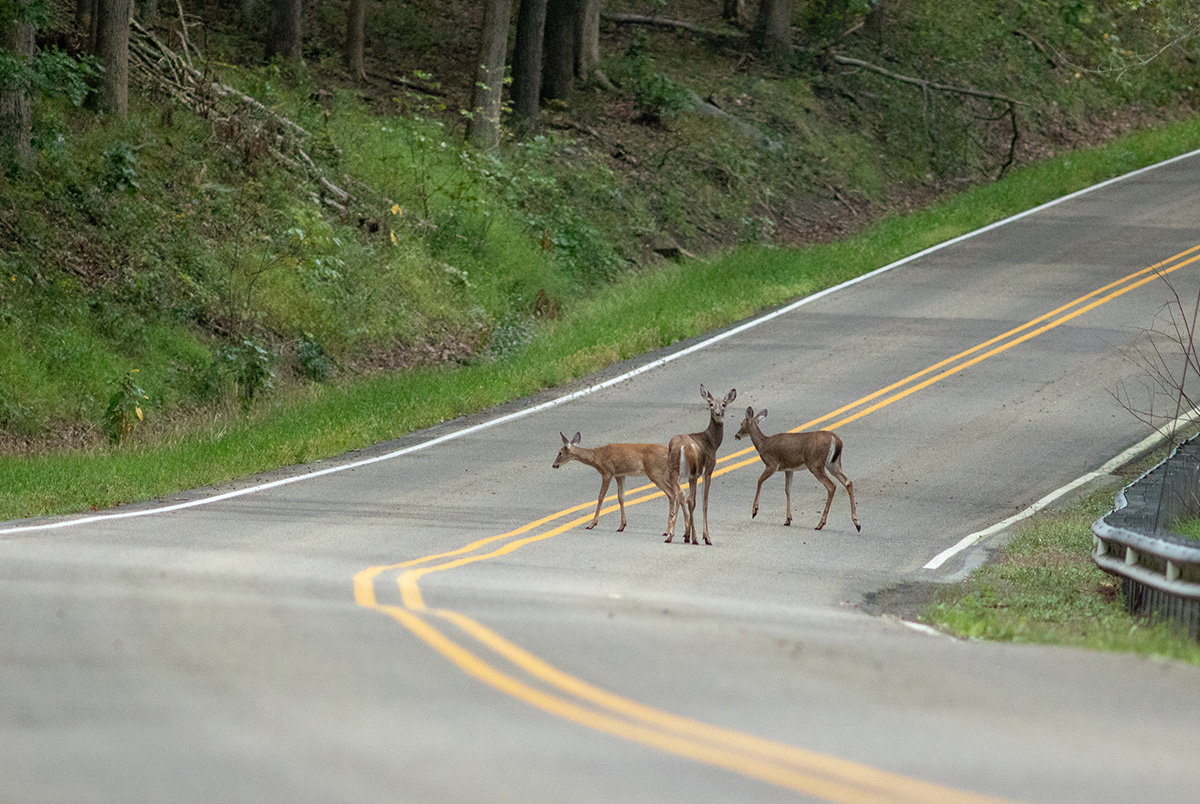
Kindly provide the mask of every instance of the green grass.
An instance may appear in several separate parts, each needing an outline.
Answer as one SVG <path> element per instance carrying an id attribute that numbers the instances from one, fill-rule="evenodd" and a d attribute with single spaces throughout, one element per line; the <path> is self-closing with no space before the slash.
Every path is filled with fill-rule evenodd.
<path id="1" fill-rule="evenodd" d="M 978 570 L 964 583 L 942 590 L 922 615 L 921 621 L 961 637 L 1025 643 L 1053 644 L 1163 657 L 1200 664 L 1200 645 L 1172 622 L 1155 623 L 1132 617 L 1124 608 L 1118 579 L 1100 570 L 1090 559 L 1092 541 L 1091 522 L 1110 509 L 1115 489 L 1109 489 L 1063 510 L 1037 515 L 1013 537 L 999 558 Z"/>
<path id="2" fill-rule="evenodd" d="M 1200 518 L 1186 518 L 1173 523 L 1172 527 L 1172 531 L 1191 539 L 1200 540 Z"/>
<path id="3" fill-rule="evenodd" d="M 495 359 L 287 393 L 260 403 L 251 413 L 221 416 L 215 423 L 152 443 L 133 442 L 119 448 L 65 454 L 0 457 L 0 520 L 73 512 L 155 497 L 283 466 L 315 460 L 400 435 L 570 381 L 618 362 L 737 321 L 760 311 L 839 283 L 940 242 L 1112 176 L 1200 147 L 1200 118 L 1159 129 L 1139 132 L 1097 150 L 1077 153 L 1016 172 L 1000 183 L 973 189 L 934 208 L 911 215 L 890 217 L 853 240 L 796 251 L 748 246 L 719 259 L 697 261 L 649 273 L 629 275 L 590 296 L 567 303 L 561 318 L 538 324 L 527 347 L 518 342 Z"/>

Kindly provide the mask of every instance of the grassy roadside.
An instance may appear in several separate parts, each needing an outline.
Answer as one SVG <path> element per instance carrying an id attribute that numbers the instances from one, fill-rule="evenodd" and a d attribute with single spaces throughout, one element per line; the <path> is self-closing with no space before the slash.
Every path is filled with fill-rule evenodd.
<path id="1" fill-rule="evenodd" d="M 1133 481 L 1168 455 L 1165 445 L 1143 456 L 1119 472 L 1120 482 L 1094 491 L 1086 498 L 1035 514 L 1016 531 L 999 556 L 972 573 L 965 581 L 937 590 L 919 618 L 924 623 L 958 637 L 1020 643 L 1060 645 L 1112 652 L 1125 652 L 1200 665 L 1200 645 L 1174 622 L 1155 622 L 1129 614 L 1123 603 L 1120 580 L 1100 570 L 1091 559 L 1093 521 L 1111 510 L 1119 486 Z"/>
<path id="2" fill-rule="evenodd" d="M 268 400 L 249 412 L 231 414 L 159 442 L 54 455 L 0 457 L 0 520 L 94 509 L 160 496 L 249 474 L 326 457 L 403 434 L 573 380 L 621 361 L 731 323 L 757 312 L 855 277 L 902 257 L 1097 182 L 1200 147 L 1200 118 L 1137 133 L 1095 150 L 1077 152 L 1014 173 L 1002 182 L 973 189 L 929 210 L 886 219 L 853 240 L 796 251 L 747 247 L 720 258 L 690 262 L 650 274 L 630 276 L 591 297 L 567 304 L 560 318 L 543 323 L 528 344 L 517 344 L 500 357 L 470 364 L 322 387 Z"/>

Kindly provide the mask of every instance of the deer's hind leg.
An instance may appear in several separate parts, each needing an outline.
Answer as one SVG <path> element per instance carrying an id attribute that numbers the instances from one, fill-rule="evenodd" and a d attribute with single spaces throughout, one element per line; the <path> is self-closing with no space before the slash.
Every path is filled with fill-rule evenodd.
<path id="1" fill-rule="evenodd" d="M 833 476 L 845 486 L 849 496 L 852 520 L 856 527 L 857 531 L 861 532 L 861 525 L 856 514 L 856 507 L 853 489 L 853 483 L 841 469 L 840 465 L 830 465 L 829 470 Z"/>
<path id="2" fill-rule="evenodd" d="M 825 526 L 834 496 L 836 489 L 836 485 L 826 472 L 824 467 L 819 467 L 815 469 L 811 469 L 812 472 L 827 490 L 827 500 L 819 523 L 815 529 L 820 530 Z"/>
<path id="3" fill-rule="evenodd" d="M 665 537 L 673 535 L 674 523 L 678 509 L 683 503 L 683 495 L 677 479 L 673 483 L 668 469 L 646 473 L 653 484 L 662 491 L 667 499 L 669 508 L 666 532 L 662 533 Z"/>

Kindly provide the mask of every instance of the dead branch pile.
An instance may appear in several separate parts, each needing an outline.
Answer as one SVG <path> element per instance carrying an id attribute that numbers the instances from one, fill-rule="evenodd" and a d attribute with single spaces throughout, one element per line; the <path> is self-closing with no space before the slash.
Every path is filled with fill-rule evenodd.
<path id="1" fill-rule="evenodd" d="M 308 130 L 248 95 L 203 73 L 193 65 L 185 33 L 182 51 L 176 52 L 151 31 L 134 20 L 132 24 L 130 43 L 130 76 L 147 88 L 189 108 L 212 122 L 214 135 L 229 146 L 237 149 L 246 163 L 266 157 L 283 166 L 296 178 L 309 187 L 312 199 L 348 217 L 355 218 L 360 225 L 367 225 L 380 210 L 392 206 L 388 199 L 379 198 L 363 184 L 345 176 L 340 179 L 342 186 L 332 181 L 305 149 L 315 139 Z M 354 194 L 343 186 L 354 186 Z"/>

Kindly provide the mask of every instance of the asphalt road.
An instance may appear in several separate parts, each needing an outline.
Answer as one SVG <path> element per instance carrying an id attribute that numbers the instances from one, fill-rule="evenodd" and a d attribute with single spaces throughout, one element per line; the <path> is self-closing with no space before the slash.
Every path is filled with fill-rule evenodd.
<path id="1" fill-rule="evenodd" d="M 965 642 L 927 633 L 863 609 L 881 591 L 960 577 L 1000 542 L 994 536 L 926 570 L 933 556 L 1100 466 L 1150 433 L 1111 393 L 1138 385 L 1145 372 L 1127 358 L 1159 323 L 1170 289 L 1143 269 L 1161 262 L 1184 297 L 1200 289 L 1200 219 L 1200 158 L 1190 158 L 1117 182 L 885 271 L 623 380 L 555 405 L 553 394 L 316 466 L 329 472 L 306 478 L 296 469 L 159 502 L 188 504 L 170 512 L 139 505 L 63 527 L 64 519 L 0 527 L 0 802 L 796 802 L 1178 802 L 1200 787 L 1200 670 L 1169 662 L 1064 649 Z M 718 395 L 737 388 L 710 502 L 712 547 L 662 543 L 666 502 L 627 492 L 629 528 L 618 534 L 615 510 L 587 531 L 600 478 L 577 462 L 552 471 L 561 431 L 593 446 L 612 441 L 659 441 L 706 426 L 700 383 Z M 758 518 L 748 515 L 761 463 L 732 437 L 746 405 L 769 409 L 764 431 L 833 425 L 845 440 L 844 468 L 855 482 L 862 533 L 855 532 L 840 488 L 825 530 L 814 531 L 825 493 L 809 475 L 795 475 L 793 527 L 784 528 L 782 476 L 767 481 Z M 659 354 L 606 375 L 644 367 Z"/>

